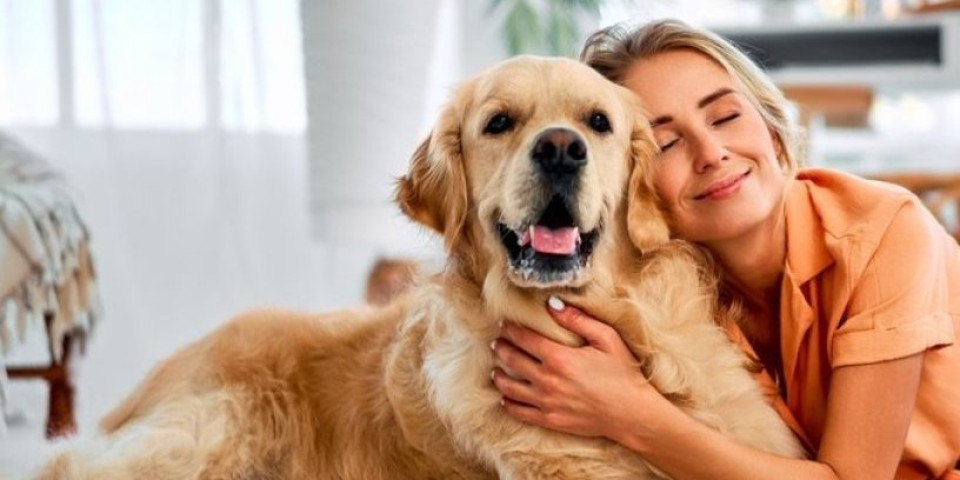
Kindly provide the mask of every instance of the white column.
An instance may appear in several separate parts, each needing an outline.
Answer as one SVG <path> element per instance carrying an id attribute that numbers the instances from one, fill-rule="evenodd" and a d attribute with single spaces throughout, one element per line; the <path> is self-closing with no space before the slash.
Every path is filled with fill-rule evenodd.
<path id="1" fill-rule="evenodd" d="M 220 0 L 204 0 L 203 5 L 203 27 L 204 40 L 203 45 L 205 116 L 205 125 L 208 132 L 221 133 L 223 125 L 221 98 L 222 94 L 221 69 L 221 30 L 222 18 Z"/>
<path id="2" fill-rule="evenodd" d="M 73 44 L 72 6 L 70 0 L 57 0 L 55 5 L 56 19 L 56 29 L 57 63 L 59 80 L 58 85 L 59 113 L 60 125 L 64 127 L 73 127 L 76 123 L 74 95 Z"/>
<path id="3" fill-rule="evenodd" d="M 308 109 L 308 153 L 312 231 L 315 238 L 325 244 L 331 259 L 332 288 L 340 290 L 345 303 L 355 303 L 360 297 L 367 270 L 377 255 L 438 255 L 439 251 L 430 246 L 431 241 L 407 220 L 392 202 L 394 179 L 406 171 L 410 155 L 426 132 L 422 128 L 431 69 L 440 0 L 399 2 L 376 0 L 301 0 L 304 66 Z"/>

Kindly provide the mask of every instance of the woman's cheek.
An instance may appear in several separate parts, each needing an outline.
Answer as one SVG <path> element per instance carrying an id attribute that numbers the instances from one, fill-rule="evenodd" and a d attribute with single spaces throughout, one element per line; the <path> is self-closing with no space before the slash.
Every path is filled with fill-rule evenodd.
<path id="1" fill-rule="evenodd" d="M 676 173 L 662 167 L 657 170 L 654 186 L 661 199 L 665 202 L 667 207 L 672 211 L 679 202 L 683 181 Z"/>

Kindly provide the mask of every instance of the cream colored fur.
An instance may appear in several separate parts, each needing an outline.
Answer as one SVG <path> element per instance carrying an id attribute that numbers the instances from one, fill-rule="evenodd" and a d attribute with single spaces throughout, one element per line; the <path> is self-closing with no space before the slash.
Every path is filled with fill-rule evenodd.
<path id="1" fill-rule="evenodd" d="M 382 309 L 368 308 L 318 315 L 278 311 L 252 312 L 239 317 L 158 365 L 140 387 L 102 421 L 100 438 L 63 451 L 38 474 L 44 479 L 488 479 L 656 478 L 657 474 L 637 455 L 608 440 L 579 438 L 522 424 L 504 414 L 489 376 L 494 364 L 489 345 L 504 318 L 521 322 L 570 346 L 581 340 L 557 326 L 545 312 L 545 300 L 552 292 L 611 323 L 627 341 L 654 385 L 697 419 L 740 442 L 783 455 L 803 456 L 800 445 L 765 401 L 744 365 L 748 362 L 717 325 L 716 294 L 707 262 L 693 246 L 667 240 L 666 226 L 641 178 L 653 153 L 649 129 L 628 92 L 573 61 L 520 58 L 501 65 L 463 84 L 427 141 L 415 152 L 409 175 L 399 181 L 398 203 L 408 215 L 445 236 L 449 259 L 445 272 L 420 282 L 410 293 Z M 493 222 L 521 218 L 538 201 L 528 154 L 533 136 L 548 127 L 572 128 L 584 137 L 590 155 L 577 202 L 580 222 L 603 231 L 588 266 L 566 285 L 539 285 L 511 274 Z M 485 122 L 496 111 L 511 111 L 519 120 L 511 131 L 495 138 L 482 134 Z M 583 122 L 595 110 L 609 115 L 614 132 L 605 135 L 590 130 Z"/>

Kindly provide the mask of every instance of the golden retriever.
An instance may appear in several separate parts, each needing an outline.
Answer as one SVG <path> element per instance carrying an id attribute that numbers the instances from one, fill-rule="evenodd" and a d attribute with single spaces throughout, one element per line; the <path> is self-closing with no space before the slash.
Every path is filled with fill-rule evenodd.
<path id="1" fill-rule="evenodd" d="M 495 362 L 489 347 L 503 318 L 518 322 L 571 346 L 581 340 L 554 323 L 544 307 L 547 296 L 555 293 L 612 324 L 627 341 L 654 385 L 696 418 L 740 442 L 783 455 L 802 456 L 803 450 L 760 392 L 746 366 L 747 360 L 717 324 L 716 291 L 696 249 L 669 240 L 667 226 L 642 175 L 655 153 L 648 124 L 629 93 L 576 61 L 522 57 L 507 61 L 462 84 L 433 131 L 413 156 L 408 175 L 398 181 L 397 201 L 406 215 L 444 235 L 448 259 L 445 269 L 388 306 L 317 315 L 265 310 L 244 315 L 162 362 L 133 394 L 102 420 L 100 440 L 61 453 L 42 470 L 40 478 L 99 479 L 518 479 L 653 478 L 658 474 L 639 456 L 608 440 L 575 437 L 523 424 L 504 414 L 489 376 Z"/>

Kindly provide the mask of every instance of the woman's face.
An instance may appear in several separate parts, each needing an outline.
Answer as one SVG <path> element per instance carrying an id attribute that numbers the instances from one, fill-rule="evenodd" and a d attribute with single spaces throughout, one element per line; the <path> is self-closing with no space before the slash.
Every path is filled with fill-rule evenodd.
<path id="1" fill-rule="evenodd" d="M 673 229 L 682 238 L 705 244 L 734 239 L 746 234 L 778 214 L 787 176 L 777 160 L 780 145 L 756 108 L 747 99 L 727 72 L 708 57 L 692 50 L 673 50 L 636 62 L 628 71 L 624 84 L 640 97 L 650 116 L 655 138 L 662 152 L 655 161 L 654 185 L 667 207 Z"/>

